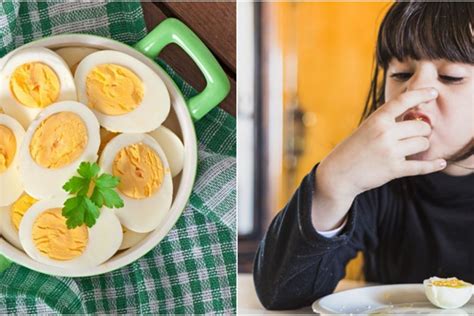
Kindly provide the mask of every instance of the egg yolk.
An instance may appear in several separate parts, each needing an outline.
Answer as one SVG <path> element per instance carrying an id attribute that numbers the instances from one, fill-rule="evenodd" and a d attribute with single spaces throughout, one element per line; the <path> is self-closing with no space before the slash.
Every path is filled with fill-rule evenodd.
<path id="1" fill-rule="evenodd" d="M 52 115 L 43 121 L 41 123 L 34 133 L 29 146 L 31 156 L 36 163 L 43 167 L 53 169 L 59 168 L 69 164 L 76 160 L 83 152 L 88 142 L 88 136 L 87 129 L 83 121 L 77 114 L 70 112 L 60 112 Z"/>
<path id="2" fill-rule="evenodd" d="M 66 223 L 66 218 L 61 215 L 61 208 L 54 208 L 45 211 L 37 217 L 33 225 L 32 232 L 32 239 L 37 249 L 44 255 L 54 260 L 64 261 L 71 260 L 83 254 L 88 243 L 88 231 L 85 225 L 72 229 L 68 229 Z"/>
<path id="3" fill-rule="evenodd" d="M 19 199 L 12 204 L 10 211 L 12 224 L 16 231 L 20 231 L 19 230 L 20 223 L 24 215 L 29 208 L 38 201 L 34 198 L 25 193 L 21 195 Z"/>
<path id="4" fill-rule="evenodd" d="M 142 143 L 138 143 L 122 148 L 114 159 L 112 169 L 113 175 L 120 178 L 120 182 L 118 188 L 122 193 L 128 197 L 135 199 L 141 199 L 148 198 L 158 190 L 163 182 L 164 174 L 164 170 L 162 162 L 158 155 L 148 146 Z"/>
<path id="5" fill-rule="evenodd" d="M 449 287 L 454 288 L 458 288 L 466 286 L 464 282 L 463 281 L 456 278 L 447 278 L 449 279 L 431 281 L 433 286 Z"/>
<path id="6" fill-rule="evenodd" d="M 89 107 L 97 110 L 104 114 L 114 116 L 129 113 L 139 106 L 142 101 L 144 93 L 143 85 L 140 79 L 137 75 L 128 69 L 118 65 L 110 64 L 104 64 L 95 67 L 91 70 L 86 79 L 86 92 L 88 97 Z"/>
<path id="7" fill-rule="evenodd" d="M 16 68 L 11 77 L 10 82 L 10 90 L 15 99 L 20 103 L 26 106 L 34 108 L 44 108 L 53 103 L 58 99 L 60 91 L 60 82 L 55 72 L 48 65 L 38 62 L 30 62 L 22 65 Z"/>
<path id="8" fill-rule="evenodd" d="M 15 135 L 11 129 L 4 125 L 0 125 L 0 174 L 6 171 L 11 164 L 16 153 L 17 146 L 16 141 Z"/>

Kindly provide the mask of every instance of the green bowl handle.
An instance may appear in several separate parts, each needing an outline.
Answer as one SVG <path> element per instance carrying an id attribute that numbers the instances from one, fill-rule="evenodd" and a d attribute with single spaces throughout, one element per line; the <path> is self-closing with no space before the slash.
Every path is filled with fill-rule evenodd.
<path id="1" fill-rule="evenodd" d="M 162 22 L 156 27 L 144 38 L 134 45 L 134 48 L 150 58 L 154 58 L 169 44 L 174 43 L 181 47 L 191 58 L 195 62 L 207 81 L 207 84 L 203 91 L 188 100 L 187 103 L 191 116 L 195 120 L 199 120 L 222 101 L 226 97 L 230 90 L 230 83 L 224 71 L 216 59 L 209 50 L 193 31 L 180 21 L 173 18 L 168 18 Z"/>
<path id="2" fill-rule="evenodd" d="M 11 264 L 11 261 L 6 258 L 0 254 L 0 273 L 1 273 L 7 269 Z"/>

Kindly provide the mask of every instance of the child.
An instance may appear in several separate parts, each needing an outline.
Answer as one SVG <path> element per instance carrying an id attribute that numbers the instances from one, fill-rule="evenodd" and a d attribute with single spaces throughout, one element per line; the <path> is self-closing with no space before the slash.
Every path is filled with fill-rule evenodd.
<path id="1" fill-rule="evenodd" d="M 376 53 L 377 65 L 365 111 L 365 120 L 355 132 L 340 144 L 307 175 L 286 207 L 276 216 L 261 243 L 255 259 L 254 278 L 257 293 L 263 305 L 269 309 L 291 309 L 309 305 L 317 299 L 332 292 L 344 275 L 346 263 L 360 251 L 364 253 L 364 274 L 367 282 L 386 283 L 419 283 L 432 276 L 447 277 L 455 276 L 465 281 L 474 282 L 474 88 L 473 3 L 453 3 L 399 2 L 392 6 L 383 21 L 379 31 Z M 377 87 L 379 69 L 383 70 L 381 88 Z"/>

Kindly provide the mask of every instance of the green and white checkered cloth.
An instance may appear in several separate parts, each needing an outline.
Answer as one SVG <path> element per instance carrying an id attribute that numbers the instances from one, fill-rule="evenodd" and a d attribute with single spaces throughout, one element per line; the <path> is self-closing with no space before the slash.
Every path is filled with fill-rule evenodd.
<path id="1" fill-rule="evenodd" d="M 236 152 L 235 119 L 220 109 L 215 109 L 195 125 L 199 144 L 199 161 L 196 182 L 190 201 L 182 216 L 166 238 L 152 251 L 136 262 L 122 269 L 100 276 L 84 278 L 63 278 L 47 276 L 14 264 L 0 275 L 0 313 L 130 313 L 191 314 L 218 313 L 233 314 L 236 310 L 236 211 L 235 156 Z M 94 34 L 133 44 L 146 35 L 146 31 L 140 2 L 65 2 L 1 1 L 0 6 L 0 56 L 25 43 L 45 36 L 63 33 L 83 33 Z M 175 80 L 187 99 L 197 92 L 181 80 L 169 67 L 161 63 Z"/>

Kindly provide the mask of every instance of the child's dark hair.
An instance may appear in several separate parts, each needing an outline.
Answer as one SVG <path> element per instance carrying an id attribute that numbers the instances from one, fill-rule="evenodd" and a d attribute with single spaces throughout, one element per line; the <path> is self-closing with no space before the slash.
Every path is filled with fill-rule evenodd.
<path id="1" fill-rule="evenodd" d="M 361 120 L 361 122 L 385 102 L 384 90 L 386 79 L 386 70 L 391 59 L 395 58 L 401 61 L 407 58 L 418 60 L 423 59 L 445 59 L 449 61 L 474 64 L 473 31 L 474 25 L 474 2 L 413 2 L 397 2 L 391 6 L 381 24 L 378 35 L 373 78 Z"/>

